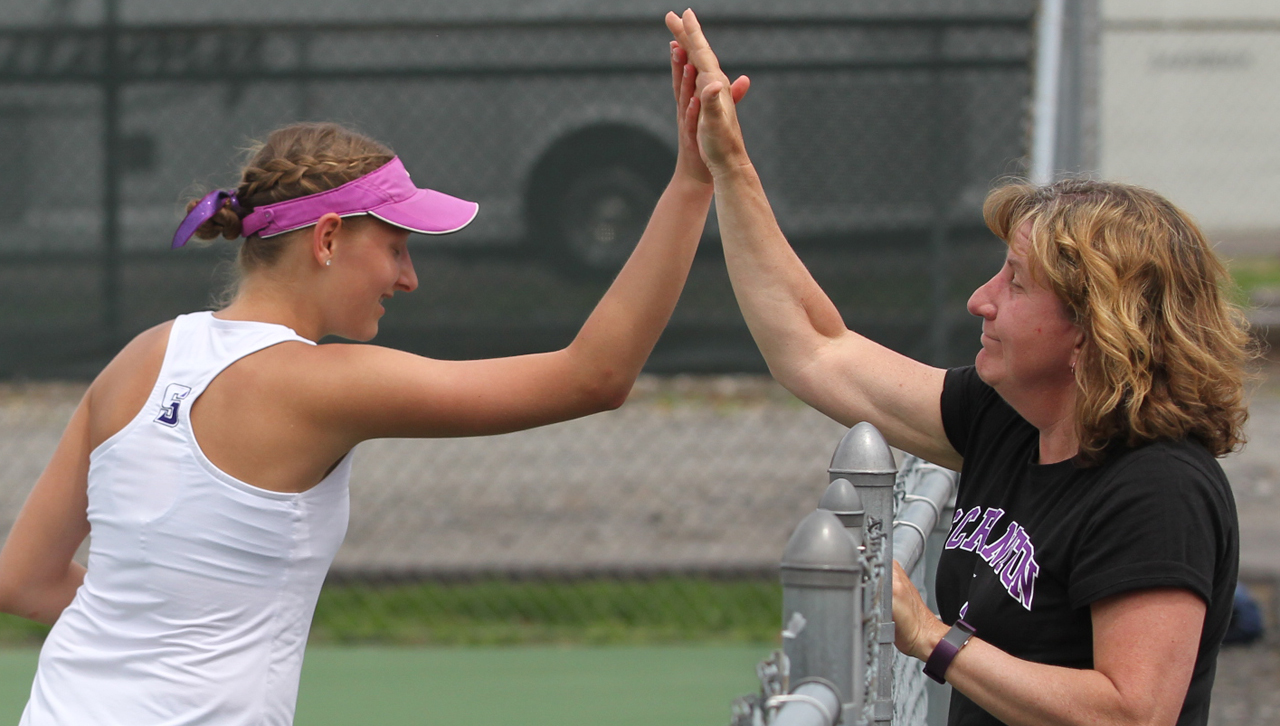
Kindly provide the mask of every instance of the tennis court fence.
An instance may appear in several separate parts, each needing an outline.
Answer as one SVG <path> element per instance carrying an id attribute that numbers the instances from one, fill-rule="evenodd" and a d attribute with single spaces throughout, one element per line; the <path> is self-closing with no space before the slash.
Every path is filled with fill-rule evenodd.
<path id="1" fill-rule="evenodd" d="M 733 706 L 732 726 L 879 726 L 884 725 L 921 726 L 945 723 L 950 687 L 927 681 L 915 661 L 894 649 L 891 559 L 900 562 L 936 612 L 938 604 L 924 582 L 931 582 L 955 504 L 956 473 L 907 455 L 899 467 L 890 448 L 874 425 L 861 423 L 851 428 L 838 445 L 829 468 L 830 484 L 816 508 L 795 529 L 780 562 L 783 591 L 783 645 L 757 667 L 761 691 L 738 699 Z"/>

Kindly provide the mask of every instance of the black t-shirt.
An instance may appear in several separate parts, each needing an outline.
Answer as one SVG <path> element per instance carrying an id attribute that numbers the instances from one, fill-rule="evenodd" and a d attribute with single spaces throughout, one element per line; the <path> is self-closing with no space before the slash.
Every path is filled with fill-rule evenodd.
<path id="1" fill-rule="evenodd" d="M 1037 465 L 1039 433 L 968 367 L 947 371 L 941 402 L 943 425 L 950 442 L 964 458 L 953 527 L 940 559 L 936 589 L 941 618 L 949 624 L 962 616 L 983 640 L 1016 657 L 1040 663 L 1079 668 L 1092 668 L 1091 602 L 1119 593 L 1155 587 L 1184 587 L 1207 601 L 1207 611 L 1193 675 L 1178 725 L 1206 724 L 1218 649 L 1229 622 L 1238 564 L 1238 527 L 1234 500 L 1225 476 L 1214 457 L 1194 440 L 1160 441 L 1112 455 L 1101 465 L 1084 469 L 1072 461 Z M 952 692 L 949 725 L 998 724 L 997 720 L 958 692 Z"/>

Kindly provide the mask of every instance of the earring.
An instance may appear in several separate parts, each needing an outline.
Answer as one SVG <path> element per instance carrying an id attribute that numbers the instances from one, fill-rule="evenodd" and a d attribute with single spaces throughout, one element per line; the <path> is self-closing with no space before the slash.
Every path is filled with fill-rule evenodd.
<path id="1" fill-rule="evenodd" d="M 333 260 L 329 259 L 325 261 L 325 263 L 326 267 L 331 266 L 332 261 Z"/>

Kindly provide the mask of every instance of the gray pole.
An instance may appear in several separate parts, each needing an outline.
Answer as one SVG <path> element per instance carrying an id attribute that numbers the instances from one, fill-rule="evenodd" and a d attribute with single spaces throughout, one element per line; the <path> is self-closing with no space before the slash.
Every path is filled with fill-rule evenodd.
<path id="1" fill-rule="evenodd" d="M 791 682 L 798 684 L 791 692 L 806 697 L 794 700 L 788 699 L 775 723 L 803 724 L 840 722 L 855 725 L 862 709 L 863 683 L 862 600 L 861 585 L 863 574 L 858 547 L 839 519 L 829 511 L 817 508 L 796 527 L 786 547 L 781 563 L 781 579 L 783 587 L 783 648 L 789 662 Z M 813 705 L 812 694 L 800 691 L 801 685 L 815 683 L 830 689 L 838 696 L 840 708 L 828 721 L 813 721 L 813 713 L 821 713 L 822 707 Z"/>
<path id="2" fill-rule="evenodd" d="M 874 524 L 883 530 L 885 553 L 893 552 L 894 485 L 897 468 L 891 449 L 879 431 L 871 423 L 863 422 L 856 425 L 843 437 L 834 454 L 828 471 L 830 480 L 847 479 L 857 491 L 866 513 L 865 531 Z M 879 596 L 879 624 L 877 638 L 879 645 L 877 683 L 874 706 L 874 718 L 877 723 L 891 723 L 893 716 L 892 670 L 894 657 L 894 628 L 892 618 L 892 572 L 885 571 Z"/>
<path id="3" fill-rule="evenodd" d="M 821 499 L 817 508 L 833 512 L 842 523 L 850 535 L 860 547 L 863 543 L 863 531 L 865 516 L 865 511 L 856 488 L 846 479 L 838 478 L 831 482 Z"/>
<path id="4" fill-rule="evenodd" d="M 119 182 L 119 96 L 120 90 L 119 77 L 118 0 L 104 0 L 104 36 L 103 127 L 102 131 L 103 155 L 102 279 L 102 304 L 101 319 L 107 352 L 112 353 L 121 340 L 121 321 L 119 238 Z"/>

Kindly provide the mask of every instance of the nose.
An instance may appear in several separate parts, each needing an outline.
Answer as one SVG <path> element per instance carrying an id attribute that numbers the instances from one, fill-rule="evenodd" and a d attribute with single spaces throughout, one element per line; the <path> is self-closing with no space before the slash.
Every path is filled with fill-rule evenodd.
<path id="1" fill-rule="evenodd" d="M 396 283 L 396 289 L 406 292 L 411 292 L 418 287 L 418 280 L 411 257 L 407 249 L 406 249 L 400 259 L 400 273 Z"/>
<path id="2" fill-rule="evenodd" d="M 967 303 L 967 309 L 970 314 L 987 319 L 994 319 L 996 311 L 996 307 L 994 302 L 993 289 L 999 275 L 998 274 L 973 291 Z"/>

